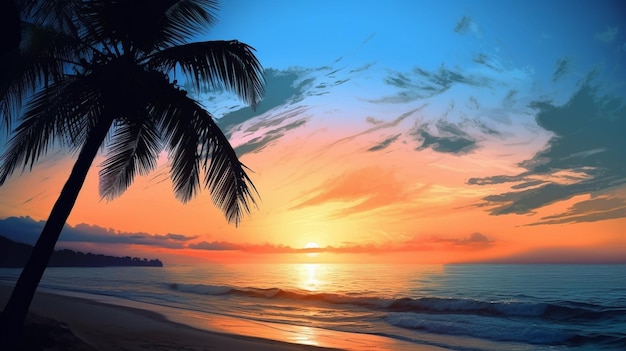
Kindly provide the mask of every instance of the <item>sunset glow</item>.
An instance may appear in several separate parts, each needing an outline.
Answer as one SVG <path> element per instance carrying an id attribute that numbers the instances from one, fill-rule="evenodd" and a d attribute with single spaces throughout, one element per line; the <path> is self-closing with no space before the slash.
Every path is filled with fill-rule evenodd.
<path id="1" fill-rule="evenodd" d="M 260 195 L 260 202 L 238 227 L 228 224 L 205 190 L 186 205 L 176 201 L 172 190 L 167 149 L 161 153 L 155 172 L 137 178 L 127 192 L 113 201 L 102 200 L 98 192 L 98 169 L 104 158 L 101 154 L 94 163 L 57 247 L 110 254 L 161 258 L 167 265 L 202 262 L 329 263 L 580 262 L 626 262 L 626 202 L 625 85 L 626 40 L 622 17 L 609 7 L 585 12 L 580 4 L 565 7 L 556 20 L 552 11 L 537 11 L 521 2 L 477 2 L 469 9 L 443 3 L 400 1 L 382 7 L 340 1 L 331 12 L 316 2 L 269 1 L 264 5 L 227 1 L 221 3 L 219 23 L 202 40 L 235 38 L 253 46 L 266 70 L 266 96 L 255 112 L 226 92 L 189 90 L 211 112 L 244 163 Z M 33 243 L 68 175 L 76 155 L 54 147 L 32 170 L 12 176 L 0 189 L 0 229 L 14 238 Z M 315 285 L 315 268 L 310 268 L 307 285 Z M 313 22 L 301 13 L 320 13 Z M 534 19 L 532 28 L 526 29 L 525 17 Z"/>

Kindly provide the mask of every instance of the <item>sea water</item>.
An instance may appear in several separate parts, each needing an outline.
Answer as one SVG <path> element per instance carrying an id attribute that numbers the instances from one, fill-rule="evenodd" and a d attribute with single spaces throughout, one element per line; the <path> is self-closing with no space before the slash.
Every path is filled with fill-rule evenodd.
<path id="1" fill-rule="evenodd" d="M 347 332 L 357 335 L 370 334 L 409 344 L 437 346 L 454 350 L 626 350 L 626 265 L 391 265 L 369 264 L 236 264 L 192 266 L 90 268 L 48 268 L 39 287 L 56 291 L 114 297 L 148 306 L 167 307 L 170 312 L 205 314 L 208 320 L 213 316 L 227 316 L 255 322 Z M 0 269 L 0 283 L 13 284 L 19 274 L 20 269 Z M 309 339 L 307 343 L 317 344 Z"/>

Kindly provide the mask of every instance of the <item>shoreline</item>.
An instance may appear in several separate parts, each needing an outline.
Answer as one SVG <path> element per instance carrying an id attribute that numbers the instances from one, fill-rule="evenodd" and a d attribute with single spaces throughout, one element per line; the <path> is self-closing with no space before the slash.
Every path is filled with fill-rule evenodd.
<path id="1" fill-rule="evenodd" d="M 132 301 L 114 297 L 91 295 L 61 291 L 57 293 L 39 288 L 31 305 L 30 312 L 66 324 L 76 337 L 100 351 L 117 350 L 139 351 L 148 349 L 169 350 L 225 351 L 240 350 L 273 351 L 297 351 L 346 350 L 355 351 L 378 350 L 390 350 L 443 351 L 447 349 L 434 346 L 416 344 L 374 335 L 349 333 L 316 328 L 258 322 L 219 315 L 182 310 Z M 0 285 L 0 303 L 3 308 L 11 291 L 11 286 Z"/>

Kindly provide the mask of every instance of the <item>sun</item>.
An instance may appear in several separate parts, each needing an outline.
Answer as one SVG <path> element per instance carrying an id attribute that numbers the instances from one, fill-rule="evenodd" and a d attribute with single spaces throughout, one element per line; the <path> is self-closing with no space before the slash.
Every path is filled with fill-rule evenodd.
<path id="1" fill-rule="evenodd" d="M 309 243 L 305 244 L 304 248 L 307 249 L 313 249 L 320 248 L 320 247 L 317 243 L 313 242 L 307 242 Z"/>
<path id="2" fill-rule="evenodd" d="M 320 247 L 317 243 L 313 242 L 308 242 L 304 247 L 305 250 L 312 250 L 312 252 L 308 252 L 307 251 L 306 256 L 311 257 L 315 257 L 319 254 L 313 250 L 316 249 L 320 248 Z"/>

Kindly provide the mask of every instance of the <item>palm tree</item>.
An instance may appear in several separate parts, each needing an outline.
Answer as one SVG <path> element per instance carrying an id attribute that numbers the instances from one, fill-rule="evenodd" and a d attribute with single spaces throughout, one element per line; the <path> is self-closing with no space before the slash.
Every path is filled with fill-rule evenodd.
<path id="1" fill-rule="evenodd" d="M 228 221 L 237 224 L 256 202 L 256 190 L 230 144 L 209 113 L 196 101 L 185 93 L 168 74 L 183 76 L 198 88 L 207 87 L 231 90 L 254 108 L 264 93 L 263 71 L 250 46 L 236 41 L 189 42 L 215 21 L 216 1 L 208 0 L 16 0 L 23 17 L 31 21 L 22 23 L 22 40 L 18 59 L 2 57 L 3 62 L 11 61 L 12 68 L 0 87 L 0 110 L 8 127 L 15 118 L 18 122 L 1 158 L 0 185 L 19 167 L 23 171 L 32 167 L 49 148 L 64 147 L 78 153 L 77 159 L 26 265 L 23 270 L 4 309 L 0 326 L 4 349 L 13 349 L 19 342 L 18 335 L 35 292 L 66 220 L 69 215 L 94 159 L 101 148 L 107 152 L 99 173 L 99 191 L 103 198 L 112 199 L 124 192 L 137 174 L 145 175 L 154 169 L 160 152 L 168 150 L 174 191 L 179 200 L 186 202 L 195 196 L 203 185 L 209 190 L 215 205 L 223 211 Z M 23 99 L 28 100 L 23 113 L 16 117 Z"/>

